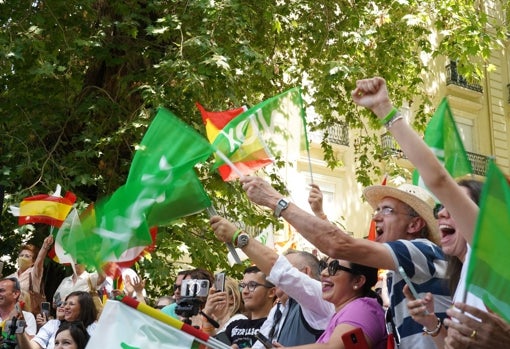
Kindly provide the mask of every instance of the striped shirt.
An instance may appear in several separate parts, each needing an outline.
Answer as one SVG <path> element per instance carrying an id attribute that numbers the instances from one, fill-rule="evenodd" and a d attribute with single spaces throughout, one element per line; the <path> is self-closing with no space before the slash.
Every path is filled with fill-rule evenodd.
<path id="1" fill-rule="evenodd" d="M 395 264 L 395 270 L 401 265 L 422 298 L 428 292 L 432 293 L 434 297 L 435 314 L 442 319 L 446 317 L 446 310 L 451 306 L 451 297 L 447 286 L 446 273 L 447 262 L 441 248 L 428 240 L 420 238 L 412 240 L 399 240 L 385 243 L 386 247 L 390 250 Z M 431 336 L 423 336 L 423 326 L 414 321 L 408 312 L 406 299 L 403 293 L 405 282 L 398 272 L 390 271 L 388 275 L 388 287 L 393 318 L 400 340 L 400 349 L 423 349 L 436 348 Z"/>

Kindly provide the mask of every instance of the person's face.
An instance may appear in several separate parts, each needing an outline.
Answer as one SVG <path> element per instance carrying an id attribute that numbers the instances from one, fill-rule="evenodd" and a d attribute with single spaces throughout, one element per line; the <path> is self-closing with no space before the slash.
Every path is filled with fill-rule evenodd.
<path id="1" fill-rule="evenodd" d="M 14 284 L 13 281 L 8 280 L 4 280 L 0 282 L 0 308 L 9 307 L 16 303 L 17 300 L 20 294 L 20 292 L 15 290 Z"/>
<path id="2" fill-rule="evenodd" d="M 329 274 L 328 268 L 326 268 L 321 272 L 322 294 L 323 299 L 333 304 L 337 308 L 356 295 L 354 288 L 356 281 L 351 272 L 343 270 L 338 270 L 332 275 Z M 349 262 L 342 260 L 338 260 L 339 265 L 350 269 Z M 335 259 L 330 259 L 327 260 L 328 265 Z"/>
<path id="3" fill-rule="evenodd" d="M 177 301 L 179 301 L 181 297 L 181 289 L 182 281 L 184 277 L 184 275 L 178 275 L 175 281 L 174 288 L 174 299 Z"/>
<path id="4" fill-rule="evenodd" d="M 79 318 L 81 309 L 78 296 L 71 296 L 66 299 L 66 300 L 64 304 L 64 319 L 67 321 L 77 321 Z"/>
<path id="5" fill-rule="evenodd" d="M 64 302 L 62 301 L 57 305 L 56 310 L 56 318 L 59 320 L 64 320 L 65 316 L 65 309 Z"/>
<path id="6" fill-rule="evenodd" d="M 32 251 L 25 249 L 20 252 L 19 257 L 24 258 L 26 258 L 32 261 L 34 261 L 34 255 Z"/>
<path id="7" fill-rule="evenodd" d="M 70 331 L 67 329 L 62 331 L 56 336 L 55 341 L 55 349 L 78 349 L 76 342 L 74 340 L 71 335 Z"/>
<path id="8" fill-rule="evenodd" d="M 467 251 L 466 242 L 461 232 L 457 230 L 455 221 L 450 215 L 448 211 L 443 207 L 438 213 L 438 223 L 439 229 L 441 236 L 441 247 L 443 251 L 446 255 L 455 256 L 463 260 Z M 466 192 L 469 196 L 469 192 L 467 188 L 461 186 L 462 190 Z"/>
<path id="9" fill-rule="evenodd" d="M 269 293 L 272 288 L 262 286 L 266 284 L 263 274 L 260 272 L 255 273 L 249 273 L 244 275 L 242 282 L 247 285 L 251 282 L 254 282 L 258 284 L 251 292 L 247 286 L 242 289 L 242 296 L 245 306 L 246 310 L 250 311 L 257 310 L 265 306 L 268 302 L 272 303 L 272 296 L 275 293 Z"/>
<path id="10" fill-rule="evenodd" d="M 408 232 L 409 226 L 413 220 L 420 219 L 417 217 L 413 217 L 409 215 L 408 206 L 399 200 L 390 197 L 386 197 L 381 200 L 378 205 L 376 210 L 374 212 L 373 219 L 376 224 L 376 241 L 382 243 L 384 242 L 395 241 L 399 239 L 408 239 Z"/>

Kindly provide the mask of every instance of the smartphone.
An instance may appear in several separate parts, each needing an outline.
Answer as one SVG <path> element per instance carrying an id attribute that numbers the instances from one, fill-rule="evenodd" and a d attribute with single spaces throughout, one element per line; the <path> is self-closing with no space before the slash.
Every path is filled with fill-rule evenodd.
<path id="1" fill-rule="evenodd" d="M 48 318 L 50 313 L 50 309 L 51 305 L 50 302 L 41 302 L 41 313 L 47 320 Z"/>
<path id="2" fill-rule="evenodd" d="M 3 270 L 4 262 L 2 261 L 0 261 L 0 276 L 3 276 Z"/>
<path id="3" fill-rule="evenodd" d="M 224 272 L 220 272 L 215 275 L 214 287 L 217 293 L 218 292 L 223 292 L 225 289 L 225 274 Z"/>
<path id="4" fill-rule="evenodd" d="M 203 279 L 183 279 L 181 286 L 181 296 L 190 298 L 193 297 L 207 297 L 209 293 L 209 280 Z"/>
<path id="5" fill-rule="evenodd" d="M 415 298 L 416 299 L 420 299 L 420 298 L 417 292 L 402 266 L 399 266 L 398 268 L 399 272 L 401 275 L 405 282 L 408 286 L 412 294 Z"/>
<path id="6" fill-rule="evenodd" d="M 369 346 L 367 342 L 363 332 L 361 328 L 356 328 L 354 329 L 349 331 L 345 333 L 341 336 L 345 349 L 369 349 Z"/>
<path id="7" fill-rule="evenodd" d="M 270 340 L 261 333 L 259 332 L 261 331 L 257 331 L 254 336 L 259 341 L 260 341 L 265 348 L 268 349 L 274 348 L 273 345 Z"/>

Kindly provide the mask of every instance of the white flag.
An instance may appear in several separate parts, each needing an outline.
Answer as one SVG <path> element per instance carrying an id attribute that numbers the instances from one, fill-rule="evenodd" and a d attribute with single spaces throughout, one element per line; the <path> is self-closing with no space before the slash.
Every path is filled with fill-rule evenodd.
<path id="1" fill-rule="evenodd" d="M 118 301 L 114 301 L 108 300 L 103 310 L 94 334 L 90 339 L 87 345 L 86 349 L 155 349 L 189 349 L 192 345 L 194 337 L 145 314 Z"/>

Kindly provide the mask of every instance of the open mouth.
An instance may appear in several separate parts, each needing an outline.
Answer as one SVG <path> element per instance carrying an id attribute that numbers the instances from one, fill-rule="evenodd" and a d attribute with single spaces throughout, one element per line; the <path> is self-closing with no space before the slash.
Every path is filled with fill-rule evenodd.
<path id="1" fill-rule="evenodd" d="M 445 237 L 454 234 L 456 231 L 457 230 L 453 227 L 449 225 L 445 224 L 440 224 L 439 227 L 442 237 Z"/>

